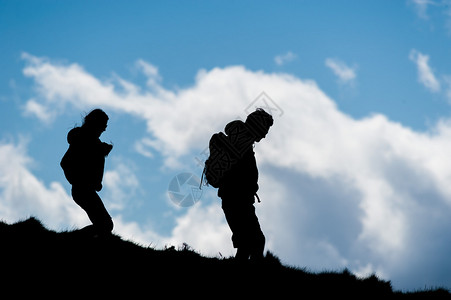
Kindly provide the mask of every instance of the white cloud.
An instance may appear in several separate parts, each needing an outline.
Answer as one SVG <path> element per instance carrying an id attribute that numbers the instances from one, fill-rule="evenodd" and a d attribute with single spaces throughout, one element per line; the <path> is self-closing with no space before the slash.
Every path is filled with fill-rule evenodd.
<path id="1" fill-rule="evenodd" d="M 419 17 L 423 19 L 429 19 L 429 17 L 427 13 L 428 6 L 435 6 L 439 5 L 436 1 L 428 0 L 410 0 L 409 2 L 413 4 L 415 9 L 418 16 Z"/>
<path id="2" fill-rule="evenodd" d="M 451 149 L 451 121 L 443 120 L 428 132 L 417 132 L 389 120 L 384 115 L 376 114 L 357 120 L 339 111 L 335 103 L 312 80 L 304 80 L 285 74 L 268 74 L 261 71 L 254 72 L 238 66 L 199 71 L 193 86 L 174 91 L 155 85 L 149 89 L 131 88 L 118 92 L 116 84 L 102 82 L 76 64 L 62 65 L 28 55 L 24 73 L 35 80 L 40 104 L 50 112 L 58 114 L 58 109 L 72 106 L 83 110 L 95 106 L 133 115 L 146 121 L 148 135 L 142 138 L 146 146 L 161 153 L 169 166 L 203 151 L 212 133 L 222 129 L 227 122 L 236 117 L 245 117 L 243 110 L 264 90 L 285 113 L 275 116 L 275 123 L 265 140 L 256 145 L 255 149 L 260 169 L 261 203 L 256 206 L 269 249 L 280 255 L 283 261 L 319 270 L 347 267 L 360 273 L 375 271 L 392 280 L 396 288 L 420 288 L 424 286 L 448 285 L 451 280 L 451 261 L 449 254 L 451 243 L 451 222 L 448 217 L 451 212 L 451 168 L 447 163 Z M 161 237 L 143 230 L 136 224 L 124 224 L 124 228 L 144 238 L 152 237 L 178 244 L 185 241 L 201 251 L 214 252 L 217 248 L 231 246 L 219 204 L 199 204 L 179 218 L 170 237 Z M 347 80 L 355 79 L 355 74 L 332 60 L 328 64 L 335 65 L 338 74 Z M 412 56 L 427 66 L 419 52 L 414 52 Z"/>
<path id="3" fill-rule="evenodd" d="M 26 141 L 21 139 L 18 143 L 8 143 L 4 142 L 0 143 L 0 218 L 8 222 L 12 222 L 32 216 L 36 216 L 42 220 L 48 226 L 55 228 L 60 228 L 69 224 L 80 225 L 87 220 L 83 213 L 67 193 L 61 184 L 57 182 L 51 182 L 48 187 L 31 173 L 30 169 L 32 161 L 28 156 L 26 152 Z"/>
<path id="4" fill-rule="evenodd" d="M 414 8 L 418 17 L 428 22 L 430 18 L 429 13 L 431 9 L 434 9 L 440 13 L 434 13 L 434 22 L 438 19 L 444 18 L 443 23 L 444 21 L 444 27 L 449 35 L 451 35 L 451 10 L 450 6 L 451 2 L 450 0 L 411 0 L 407 3 L 412 4 Z M 428 24 L 429 28 L 428 29 L 432 31 L 435 29 L 434 23 L 431 20 Z"/>
<path id="5" fill-rule="evenodd" d="M 153 65 L 148 63 L 141 59 L 139 59 L 136 63 L 136 65 L 143 73 L 148 79 L 147 81 L 147 85 L 148 87 L 159 88 L 159 83 L 160 83 L 162 79 L 158 72 L 158 68 L 157 67 Z"/>
<path id="6" fill-rule="evenodd" d="M 218 199 L 209 203 L 204 198 L 202 201 L 198 202 L 188 209 L 187 213 L 176 219 L 176 225 L 172 231 L 171 236 L 164 239 L 163 242 L 169 245 L 180 245 L 183 241 L 192 247 L 201 251 L 203 255 L 214 256 L 219 256 L 219 252 L 223 256 L 227 257 L 236 254 L 231 243 L 231 233 L 229 228 L 225 221 Z"/>
<path id="7" fill-rule="evenodd" d="M 135 150 L 142 155 L 149 158 L 153 158 L 154 156 L 151 150 L 152 147 L 153 149 L 153 141 L 148 138 L 144 138 L 140 140 L 135 142 L 134 147 Z"/>
<path id="8" fill-rule="evenodd" d="M 39 120 L 45 123 L 51 123 L 54 119 L 55 118 L 55 114 L 53 113 L 48 111 L 47 107 L 41 104 L 34 99 L 29 99 L 24 107 L 24 114 L 27 115 L 32 115 L 36 116 Z"/>
<path id="9" fill-rule="evenodd" d="M 134 173 L 131 167 L 130 168 L 131 163 L 126 163 L 121 160 L 117 158 L 113 161 L 113 168 L 104 172 L 103 185 L 107 192 L 105 196 L 109 201 L 109 205 L 108 209 L 115 210 L 119 210 L 119 211 L 124 209 L 128 199 L 130 199 L 136 192 L 139 188 L 140 184 L 138 179 Z"/>
<path id="10" fill-rule="evenodd" d="M 162 245 L 158 242 L 166 240 L 164 238 L 150 228 L 149 227 L 151 226 L 145 227 L 137 223 L 138 222 L 124 220 L 124 218 L 121 214 L 117 214 L 112 216 L 114 224 L 114 228 L 113 232 L 119 235 L 126 240 L 129 240 L 147 247 L 147 246 L 152 247 L 159 249 L 163 248 L 164 244 Z"/>
<path id="11" fill-rule="evenodd" d="M 274 60 L 277 65 L 280 66 L 281 66 L 296 59 L 297 57 L 297 55 L 290 51 L 287 52 L 287 53 L 275 56 Z"/>
<path id="12" fill-rule="evenodd" d="M 343 62 L 337 59 L 327 58 L 325 61 L 325 65 L 330 68 L 342 83 L 348 83 L 353 81 L 356 77 L 356 67 L 352 68 L 348 66 Z"/>
<path id="13" fill-rule="evenodd" d="M 440 83 L 434 74 L 432 70 L 429 65 L 429 56 L 422 53 L 414 49 L 409 53 L 409 59 L 415 63 L 417 67 L 418 73 L 418 81 L 422 84 L 432 92 L 439 92 L 441 88 Z"/>

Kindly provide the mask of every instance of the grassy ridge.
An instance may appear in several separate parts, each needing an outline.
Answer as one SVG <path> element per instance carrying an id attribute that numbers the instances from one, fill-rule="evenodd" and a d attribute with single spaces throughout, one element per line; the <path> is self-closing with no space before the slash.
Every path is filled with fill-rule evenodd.
<path id="1" fill-rule="evenodd" d="M 14 224 L 0 223 L 0 258 L 2 262 L 1 270 L 3 289 L 10 288 L 12 293 L 18 292 L 23 296 L 44 295 L 58 297 L 69 293 L 74 296 L 78 294 L 93 297 L 146 296 L 146 298 L 166 296 L 171 298 L 178 297 L 233 297 L 258 296 L 267 298 L 271 295 L 279 297 L 287 296 L 312 297 L 337 296 L 350 298 L 361 297 L 382 297 L 451 296 L 445 289 L 426 290 L 404 293 L 393 291 L 390 282 L 382 280 L 373 275 L 367 278 L 358 278 L 348 271 L 312 273 L 302 269 L 282 265 L 277 257 L 269 252 L 261 263 L 238 263 L 231 258 L 214 258 L 204 257 L 192 250 L 186 244 L 179 249 L 172 247 L 160 250 L 141 246 L 115 235 L 107 238 L 92 237 L 81 230 L 58 232 L 48 230 L 36 218 L 31 218 Z"/>

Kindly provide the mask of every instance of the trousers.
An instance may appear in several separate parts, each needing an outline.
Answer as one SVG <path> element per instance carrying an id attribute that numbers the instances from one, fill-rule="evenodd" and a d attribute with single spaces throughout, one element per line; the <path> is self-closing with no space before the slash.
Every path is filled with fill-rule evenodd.
<path id="1" fill-rule="evenodd" d="M 114 225 L 111 217 L 107 211 L 101 199 L 97 193 L 94 188 L 85 188 L 87 187 L 72 185 L 72 195 L 73 199 L 87 214 L 94 227 L 94 231 L 98 234 L 102 235 L 111 233 L 113 229 Z"/>
<path id="2" fill-rule="evenodd" d="M 224 212 L 226 220 L 232 232 L 232 241 L 234 248 L 237 248 L 236 258 L 241 259 L 257 259 L 262 258 L 265 244 L 265 237 L 262 231 L 257 217 L 255 212 L 255 208 L 252 202 L 248 201 L 239 201 L 244 199 L 228 199 L 225 197 L 222 202 L 222 208 Z"/>

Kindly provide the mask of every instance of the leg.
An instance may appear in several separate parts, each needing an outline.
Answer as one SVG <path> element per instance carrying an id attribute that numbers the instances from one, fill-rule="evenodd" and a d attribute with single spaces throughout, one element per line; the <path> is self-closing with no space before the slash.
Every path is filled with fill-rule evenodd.
<path id="1" fill-rule="evenodd" d="M 86 189 L 78 187 L 72 187 L 72 195 L 74 200 L 79 206 L 85 210 L 89 218 L 93 224 L 95 231 L 99 234 L 103 235 L 111 233 L 114 225 L 113 224 L 111 217 L 107 211 L 101 199 L 98 195 L 95 190 L 91 189 Z"/>
<path id="2" fill-rule="evenodd" d="M 227 222 L 232 232 L 232 241 L 234 248 L 237 248 L 237 252 L 235 258 L 239 260 L 248 260 L 250 253 L 249 248 L 246 244 L 245 235 L 243 235 L 242 225 L 242 219 L 241 212 L 239 208 L 229 207 L 223 207 L 224 214 Z"/>
<path id="3" fill-rule="evenodd" d="M 250 258 L 253 260 L 258 260 L 263 259 L 263 256 L 265 244 L 265 237 L 262 231 L 260 229 L 259 231 L 255 233 L 255 237 L 253 241 L 253 246 L 251 250 Z"/>
<path id="4" fill-rule="evenodd" d="M 247 207 L 245 220 L 246 222 L 245 226 L 246 230 L 246 234 L 249 246 L 250 252 L 250 258 L 253 260 L 258 260 L 263 258 L 264 249 L 265 245 L 265 237 L 262 231 L 260 226 L 259 221 L 255 213 L 255 206 L 251 205 Z"/>
<path id="5" fill-rule="evenodd" d="M 237 248 L 236 259 L 245 260 L 250 259 L 258 259 L 263 258 L 263 255 L 265 243 L 265 237 L 260 227 L 253 204 L 235 205 L 231 206 L 229 205 L 225 205 L 223 200 L 223 209 L 226 219 L 233 234 L 232 237 L 233 246 Z M 244 200 L 240 203 L 246 203 Z"/>
<path id="6" fill-rule="evenodd" d="M 237 250 L 235 257 L 236 260 L 241 261 L 246 261 L 248 260 L 250 255 L 250 251 L 248 247 L 242 246 L 240 247 L 238 247 Z"/>

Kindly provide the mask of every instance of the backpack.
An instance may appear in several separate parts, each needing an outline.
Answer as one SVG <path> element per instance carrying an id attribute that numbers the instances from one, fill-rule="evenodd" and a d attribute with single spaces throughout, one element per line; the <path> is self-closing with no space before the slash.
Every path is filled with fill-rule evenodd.
<path id="1" fill-rule="evenodd" d="M 63 170 L 65 176 L 69 183 L 72 184 L 76 175 L 76 171 L 75 170 L 74 165 L 76 165 L 76 162 L 74 162 L 74 156 L 73 149 L 69 148 L 64 155 L 60 163 L 60 165 Z"/>
<path id="2" fill-rule="evenodd" d="M 231 169 L 232 165 L 236 163 L 239 157 L 237 151 L 229 141 L 227 136 L 224 133 L 220 132 L 212 135 L 209 142 L 209 156 L 205 162 L 200 185 L 202 185 L 203 178 L 205 178 L 205 184 L 213 186 L 214 188 L 218 188 L 227 171 Z"/>

